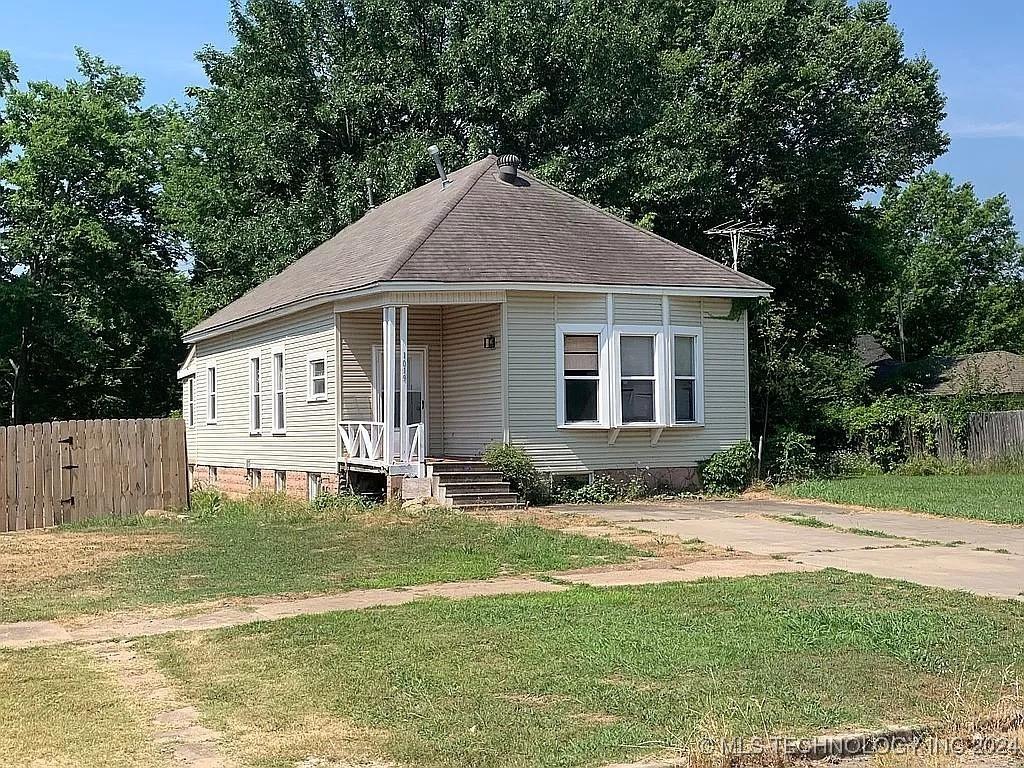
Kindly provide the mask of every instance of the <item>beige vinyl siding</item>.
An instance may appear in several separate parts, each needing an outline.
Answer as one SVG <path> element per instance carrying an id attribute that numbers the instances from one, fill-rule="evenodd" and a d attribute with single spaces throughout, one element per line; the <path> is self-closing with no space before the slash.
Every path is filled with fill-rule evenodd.
<path id="1" fill-rule="evenodd" d="M 379 309 L 339 313 L 338 318 L 342 367 L 341 420 L 373 420 L 372 364 L 374 347 L 383 345 L 383 312 Z M 428 453 L 439 456 L 442 452 L 442 431 L 443 411 L 441 369 L 441 307 L 431 306 L 409 307 L 409 346 L 427 348 L 426 365 L 426 408 Z"/>
<path id="2" fill-rule="evenodd" d="M 335 320 L 331 306 L 311 310 L 197 343 L 195 369 L 196 424 L 187 432 L 191 463 L 232 467 L 252 466 L 258 468 L 322 472 L 337 472 L 336 401 L 337 394 Z M 272 435 L 272 353 L 281 347 L 284 352 L 286 435 Z M 250 352 L 258 349 L 260 354 L 262 435 L 250 435 L 249 376 Z M 309 353 L 322 352 L 326 355 L 327 397 L 325 401 L 307 402 L 307 366 Z M 207 368 L 215 362 L 217 370 L 217 424 L 207 424 Z"/>
<path id="3" fill-rule="evenodd" d="M 672 323 L 703 326 L 705 417 L 704 427 L 665 427 L 656 445 L 652 445 L 653 429 L 621 429 L 613 445 L 609 443 L 609 430 L 559 429 L 556 425 L 556 386 L 555 343 L 556 325 L 560 322 L 606 322 L 607 298 L 601 295 L 602 312 L 593 300 L 582 313 L 580 301 L 566 301 L 566 295 L 540 292 L 509 292 L 507 299 L 509 380 L 508 392 L 510 441 L 527 449 L 543 472 L 573 472 L 640 467 L 689 467 L 713 453 L 749 437 L 746 317 L 727 319 L 732 303 L 727 299 L 673 297 L 669 298 L 669 315 Z M 612 298 L 614 319 L 618 324 L 662 324 L 661 296 L 616 296 Z"/>
<path id="4" fill-rule="evenodd" d="M 443 449 L 446 456 L 477 456 L 489 442 L 502 440 L 503 434 L 501 360 L 501 307 L 497 303 L 488 305 L 448 306 L 443 308 L 443 432 Z M 484 349 L 483 340 L 488 335 L 495 336 L 495 349 Z"/>

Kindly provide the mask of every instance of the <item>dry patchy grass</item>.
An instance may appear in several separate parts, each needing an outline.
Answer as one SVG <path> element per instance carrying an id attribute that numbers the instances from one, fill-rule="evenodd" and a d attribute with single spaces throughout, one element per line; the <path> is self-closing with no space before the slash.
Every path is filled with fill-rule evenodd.
<path id="1" fill-rule="evenodd" d="M 24 587 L 62 575 L 88 574 L 111 566 L 128 556 L 174 551 L 185 546 L 185 540 L 177 532 L 135 531 L 126 528 L 123 532 L 89 530 L 73 531 L 51 530 L 30 531 L 0 535 L 0 589 Z"/>
<path id="2" fill-rule="evenodd" d="M 0 651 L 0 764 L 6 768 L 133 768 L 137 766 L 159 767 L 165 764 L 147 736 L 142 714 L 136 704 L 128 699 L 98 662 L 81 648 Z"/>

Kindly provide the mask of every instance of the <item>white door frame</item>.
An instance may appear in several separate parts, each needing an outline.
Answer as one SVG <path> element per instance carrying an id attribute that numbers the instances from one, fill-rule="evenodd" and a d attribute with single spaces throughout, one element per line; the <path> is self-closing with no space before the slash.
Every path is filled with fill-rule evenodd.
<path id="1" fill-rule="evenodd" d="M 428 346 L 408 344 L 408 355 L 421 354 L 423 359 L 422 371 L 423 375 L 423 410 L 423 429 L 421 437 L 426 454 L 429 454 L 429 431 L 430 427 L 429 394 L 429 374 L 428 369 L 429 361 Z M 379 422 L 383 420 L 380 411 L 383 373 L 381 369 L 381 363 L 383 359 L 383 345 L 373 344 L 372 349 L 371 381 L 372 395 L 372 414 L 373 420 Z"/>

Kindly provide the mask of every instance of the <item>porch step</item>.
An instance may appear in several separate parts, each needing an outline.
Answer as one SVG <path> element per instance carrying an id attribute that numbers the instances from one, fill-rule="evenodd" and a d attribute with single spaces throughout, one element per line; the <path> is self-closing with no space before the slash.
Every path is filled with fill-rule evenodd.
<path id="1" fill-rule="evenodd" d="M 514 505 L 518 503 L 518 496 L 510 492 L 492 492 L 462 493 L 454 494 L 446 492 L 445 496 L 452 506 L 463 508 L 468 505 L 490 507 L 496 504 L 505 505 L 505 504 Z"/>
<path id="2" fill-rule="evenodd" d="M 445 485 L 452 485 L 465 483 L 488 482 L 503 482 L 502 476 L 500 472 L 483 471 L 479 472 L 467 472 L 461 471 L 453 472 L 443 471 L 445 472 L 433 471 L 432 476 L 438 478 L 439 482 Z"/>
<path id="3" fill-rule="evenodd" d="M 481 479 L 475 477 L 467 481 L 451 482 L 446 479 L 443 484 L 446 496 L 450 497 L 460 495 L 486 493 L 501 493 L 506 494 L 511 493 L 509 483 L 499 480 Z"/>
<path id="4" fill-rule="evenodd" d="M 444 504 L 462 509 L 505 508 L 513 508 L 519 505 L 518 496 L 512 491 L 508 482 L 504 480 L 500 472 L 494 471 L 482 461 L 458 459 L 441 459 L 428 462 L 427 472 L 431 482 L 433 495 Z"/>
<path id="5" fill-rule="evenodd" d="M 486 472 L 490 471 L 488 466 L 483 461 L 473 460 L 446 460 L 441 460 L 427 461 L 433 475 L 434 474 L 462 472 Z"/>

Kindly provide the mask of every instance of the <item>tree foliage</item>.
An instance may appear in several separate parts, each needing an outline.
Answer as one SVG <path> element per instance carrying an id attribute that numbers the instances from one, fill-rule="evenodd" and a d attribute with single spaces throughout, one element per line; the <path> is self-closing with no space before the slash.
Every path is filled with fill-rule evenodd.
<path id="1" fill-rule="evenodd" d="M 970 183 L 956 185 L 950 175 L 932 171 L 920 175 L 904 187 L 888 189 L 880 202 L 880 219 L 888 271 L 885 282 L 889 289 L 881 302 L 878 335 L 893 348 L 899 347 L 899 325 L 902 318 L 907 360 L 935 354 L 960 354 L 995 349 L 1024 352 L 1024 257 L 1007 199 L 1002 195 L 980 201 Z"/>
<path id="2" fill-rule="evenodd" d="M 179 330 L 171 315 L 181 279 L 172 271 L 176 253 L 156 213 L 163 168 L 166 108 L 141 108 L 142 82 L 79 49 L 79 78 L 61 85 L 32 81 L 23 90 L 15 87 L 16 70 L 6 54 L 0 55 L 0 84 L 6 88 L 0 110 L 0 372 L 9 418 L 15 421 L 162 414 L 170 411 L 176 358 L 180 353 Z"/>
<path id="3" fill-rule="evenodd" d="M 843 0 L 772 0 L 760 4 L 697 0 L 668 4 L 650 0 L 520 0 L 403 3 L 392 0 L 250 0 L 232 12 L 236 44 L 229 52 L 206 49 L 199 55 L 212 85 L 193 90 L 194 106 L 182 128 L 180 158 L 168 183 L 168 213 L 194 250 L 196 265 L 192 311 L 198 316 L 246 290 L 363 213 L 365 179 L 371 176 L 379 200 L 407 190 L 433 172 L 424 148 L 436 142 L 453 167 L 493 150 L 518 152 L 535 173 L 677 241 L 714 253 L 723 246 L 702 233 L 719 221 L 740 215 L 774 227 L 776 235 L 747 254 L 745 269 L 772 282 L 804 328 L 823 313 L 833 318 L 828 334 L 852 334 L 859 298 L 876 261 L 868 224 L 854 206 L 866 189 L 905 180 L 944 150 L 943 103 L 933 66 L 923 58 L 908 59 L 883 1 L 869 0 L 850 8 Z"/>

